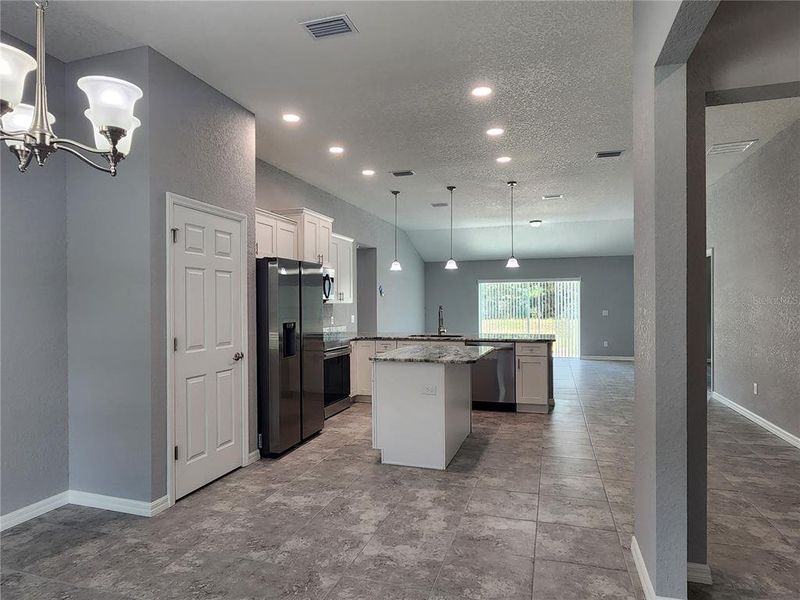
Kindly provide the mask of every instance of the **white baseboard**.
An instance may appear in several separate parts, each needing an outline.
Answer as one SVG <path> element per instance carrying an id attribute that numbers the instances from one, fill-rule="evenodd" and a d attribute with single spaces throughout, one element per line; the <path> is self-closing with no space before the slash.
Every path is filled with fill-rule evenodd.
<path id="1" fill-rule="evenodd" d="M 141 501 L 103 495 L 73 490 L 69 490 L 69 503 L 84 506 L 143 516 L 154 516 L 164 510 L 168 507 L 168 497 L 164 496 L 152 502 Z"/>
<path id="2" fill-rule="evenodd" d="M 21 508 L 3 515 L 0 519 L 0 531 L 3 531 L 55 509 L 65 505 L 69 502 L 68 497 L 69 491 L 64 491 Z"/>
<path id="3" fill-rule="evenodd" d="M 712 585 L 713 581 L 711 571 L 709 565 L 705 564 L 689 562 L 687 565 L 687 581 L 689 582 L 708 585 Z"/>
<path id="4" fill-rule="evenodd" d="M 680 599 L 661 596 L 657 596 L 655 592 L 642 555 L 635 536 L 633 536 L 631 543 L 631 550 L 634 561 L 645 596 L 645 600 L 678 600 Z"/>
<path id="5" fill-rule="evenodd" d="M 261 458 L 259 449 L 254 451 L 250 452 L 248 456 L 247 465 L 253 464 L 253 463 L 257 462 Z"/>
<path id="6" fill-rule="evenodd" d="M 591 355 L 583 355 L 579 358 L 585 360 L 608 361 L 623 361 L 630 362 L 634 361 L 634 356 L 613 356 Z"/>
<path id="7" fill-rule="evenodd" d="M 713 391 L 712 397 L 733 410 L 794 446 L 800 449 L 800 437 L 796 436 L 772 423 L 762 417 L 739 405 L 728 398 L 715 391 Z"/>

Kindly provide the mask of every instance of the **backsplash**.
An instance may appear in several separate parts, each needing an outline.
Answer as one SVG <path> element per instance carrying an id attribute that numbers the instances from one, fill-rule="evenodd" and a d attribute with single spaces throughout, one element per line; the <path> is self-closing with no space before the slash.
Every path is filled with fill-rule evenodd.
<path id="1" fill-rule="evenodd" d="M 323 331 L 333 331 L 350 332 L 355 333 L 357 330 L 356 303 L 325 303 L 323 306 Z"/>

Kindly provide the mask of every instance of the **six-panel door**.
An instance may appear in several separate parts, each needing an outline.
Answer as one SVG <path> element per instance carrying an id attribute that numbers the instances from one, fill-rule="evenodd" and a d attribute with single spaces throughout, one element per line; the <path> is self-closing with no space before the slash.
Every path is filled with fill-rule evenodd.
<path id="1" fill-rule="evenodd" d="M 241 287 L 240 222 L 177 205 L 173 208 L 173 226 L 178 229 L 173 257 L 173 325 L 176 344 L 174 367 L 174 431 L 177 454 L 175 474 L 176 499 L 240 466 L 242 461 L 242 368 L 243 360 Z"/>

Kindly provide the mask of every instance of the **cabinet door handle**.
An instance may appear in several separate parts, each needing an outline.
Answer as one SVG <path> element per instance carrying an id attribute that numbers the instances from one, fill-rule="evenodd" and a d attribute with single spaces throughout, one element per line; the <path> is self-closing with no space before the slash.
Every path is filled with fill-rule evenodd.
<path id="1" fill-rule="evenodd" d="M 517 370 L 520 370 L 521 368 L 521 359 L 518 358 L 517 361 Z"/>

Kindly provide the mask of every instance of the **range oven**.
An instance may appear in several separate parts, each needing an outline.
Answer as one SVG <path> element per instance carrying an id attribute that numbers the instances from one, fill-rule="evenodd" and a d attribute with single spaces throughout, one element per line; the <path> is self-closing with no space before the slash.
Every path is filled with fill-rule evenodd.
<path id="1" fill-rule="evenodd" d="M 324 349 L 324 405 L 325 419 L 351 406 L 350 387 L 350 344 Z"/>

